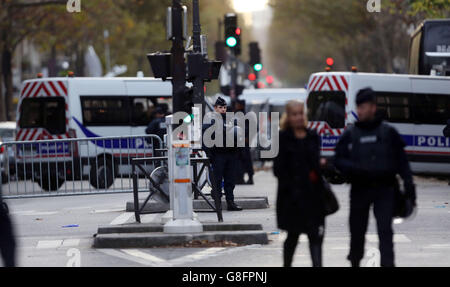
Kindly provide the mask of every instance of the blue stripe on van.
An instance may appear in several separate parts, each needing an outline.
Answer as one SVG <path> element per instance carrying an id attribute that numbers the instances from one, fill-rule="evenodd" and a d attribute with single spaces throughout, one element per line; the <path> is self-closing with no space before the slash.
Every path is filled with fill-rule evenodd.
<path id="1" fill-rule="evenodd" d="M 422 147 L 446 148 L 450 148 L 450 138 L 448 138 L 441 136 L 414 135 L 402 135 L 402 139 L 403 138 L 407 146 Z M 340 136 L 327 136 L 325 137 L 321 137 L 321 144 L 322 148 L 334 148 L 339 140 Z"/>
<path id="2" fill-rule="evenodd" d="M 102 148 L 115 149 L 147 149 L 152 147 L 150 143 L 148 145 L 145 138 L 126 138 L 124 139 L 102 140 L 91 140 L 91 142 L 97 146 Z M 101 137 L 93 132 L 87 128 L 82 124 L 74 116 L 73 119 L 87 138 L 94 138 Z"/>

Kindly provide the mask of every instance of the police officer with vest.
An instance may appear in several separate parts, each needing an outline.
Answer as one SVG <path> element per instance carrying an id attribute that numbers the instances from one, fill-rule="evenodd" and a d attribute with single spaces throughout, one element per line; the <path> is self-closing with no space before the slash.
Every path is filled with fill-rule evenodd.
<path id="1" fill-rule="evenodd" d="M 234 123 L 226 123 L 227 102 L 222 98 L 220 96 L 216 101 L 214 107 L 215 112 L 219 114 L 222 118 L 223 126 L 223 146 L 214 146 L 210 148 L 204 147 L 204 149 L 210 160 L 213 170 L 216 187 L 222 197 L 222 180 L 224 183 L 223 189 L 224 188 L 227 204 L 227 209 L 230 211 L 240 211 L 243 209 L 234 202 L 234 189 L 236 184 L 238 157 L 238 151 L 237 147 L 226 147 L 226 140 L 227 134 L 230 130 L 234 130 Z M 211 119 L 211 124 L 203 124 L 203 131 L 207 130 L 211 126 L 215 125 L 215 120 Z M 213 137 L 215 137 L 214 133 Z"/>
<path id="2" fill-rule="evenodd" d="M 377 116 L 377 110 L 375 93 L 372 89 L 367 88 L 359 91 L 356 98 L 357 112 L 359 120 L 355 125 L 346 130 L 336 147 L 335 164 L 338 170 L 351 181 L 350 204 L 350 231 L 351 235 L 350 252 L 348 257 L 353 267 L 358 267 L 364 255 L 365 235 L 367 230 L 370 206 L 373 206 L 374 213 L 376 220 L 379 239 L 379 247 L 381 255 L 381 267 L 394 267 L 394 254 L 392 222 L 396 203 L 395 199 L 398 186 L 396 175 L 400 175 L 403 181 L 406 195 L 414 207 L 416 203 L 416 194 L 411 171 L 404 149 L 406 145 L 397 131 Z"/>
<path id="3" fill-rule="evenodd" d="M 11 221 L 9 217 L 9 213 L 7 205 L 3 202 L 1 192 L 1 184 L 0 187 L 0 249 L 1 255 L 3 259 L 4 265 L 6 267 L 15 267 L 15 251 L 16 247 L 12 225 Z"/>

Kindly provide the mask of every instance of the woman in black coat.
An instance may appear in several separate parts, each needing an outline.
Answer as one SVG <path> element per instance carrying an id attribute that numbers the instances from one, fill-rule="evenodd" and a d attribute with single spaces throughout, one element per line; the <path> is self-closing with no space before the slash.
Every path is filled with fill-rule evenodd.
<path id="1" fill-rule="evenodd" d="M 288 233 L 284 246 L 284 267 L 290 267 L 300 235 L 304 233 L 308 235 L 311 256 L 314 268 L 322 266 L 322 247 L 325 225 L 324 206 L 318 186 L 320 179 L 320 137 L 313 131 L 307 129 L 307 122 L 304 103 L 299 101 L 290 101 L 286 106 L 286 112 L 281 120 L 281 129 L 279 139 L 279 153 L 274 163 L 274 174 L 278 178 L 277 213 L 278 227 Z"/>

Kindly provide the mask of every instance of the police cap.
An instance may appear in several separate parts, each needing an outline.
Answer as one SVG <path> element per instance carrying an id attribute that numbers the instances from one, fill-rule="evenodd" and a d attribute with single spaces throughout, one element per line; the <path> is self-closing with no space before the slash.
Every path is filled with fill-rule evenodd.
<path id="1" fill-rule="evenodd" d="M 219 97 L 218 98 L 215 103 L 214 106 L 227 106 L 227 104 L 225 100 L 223 98 Z"/>
<path id="2" fill-rule="evenodd" d="M 374 91 L 370 88 L 364 88 L 359 91 L 356 97 L 356 104 L 359 105 L 360 105 L 367 102 L 376 103 L 376 96 Z"/>

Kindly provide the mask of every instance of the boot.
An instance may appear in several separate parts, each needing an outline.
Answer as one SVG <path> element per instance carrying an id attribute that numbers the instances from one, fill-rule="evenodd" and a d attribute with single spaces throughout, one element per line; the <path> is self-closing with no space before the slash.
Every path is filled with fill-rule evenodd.
<path id="1" fill-rule="evenodd" d="M 253 178 L 251 175 L 246 183 L 248 185 L 253 185 L 254 183 Z"/>
<path id="2" fill-rule="evenodd" d="M 227 204 L 227 210 L 230 211 L 242 211 L 242 208 L 234 203 L 233 201 L 228 201 Z"/>

